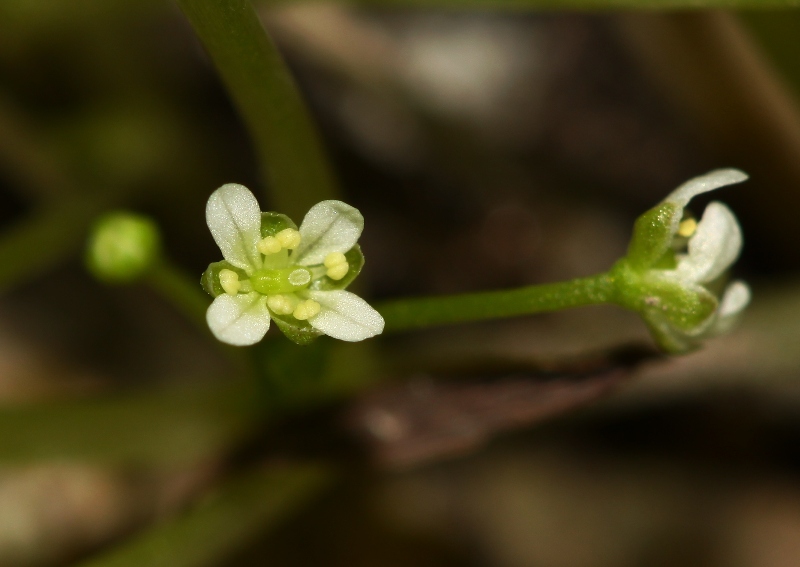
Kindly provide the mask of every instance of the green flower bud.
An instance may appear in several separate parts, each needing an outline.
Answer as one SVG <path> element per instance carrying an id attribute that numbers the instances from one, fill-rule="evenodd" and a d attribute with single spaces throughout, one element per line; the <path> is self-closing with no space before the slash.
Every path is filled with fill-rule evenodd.
<path id="1" fill-rule="evenodd" d="M 86 255 L 86 264 L 91 273 L 100 280 L 109 283 L 127 283 L 142 277 L 160 256 L 160 236 L 157 225 L 150 218 L 123 211 L 119 211 L 106 214 L 97 220 L 90 233 Z"/>

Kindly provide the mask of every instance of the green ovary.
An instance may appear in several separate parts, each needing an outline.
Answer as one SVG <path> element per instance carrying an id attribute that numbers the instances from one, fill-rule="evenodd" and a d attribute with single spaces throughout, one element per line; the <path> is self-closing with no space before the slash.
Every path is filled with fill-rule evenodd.
<path id="1" fill-rule="evenodd" d="M 264 295 L 283 294 L 291 293 L 297 291 L 307 288 L 311 282 L 311 273 L 308 269 L 300 267 L 290 267 L 292 268 L 258 270 L 251 275 L 250 280 L 254 290 Z"/>

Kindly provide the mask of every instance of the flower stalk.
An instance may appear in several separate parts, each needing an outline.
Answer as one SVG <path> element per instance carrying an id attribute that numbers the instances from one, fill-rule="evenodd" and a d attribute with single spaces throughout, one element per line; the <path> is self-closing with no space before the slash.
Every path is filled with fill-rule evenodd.
<path id="1" fill-rule="evenodd" d="M 616 291 L 613 275 L 605 273 L 576 279 L 570 281 L 530 286 L 509 290 L 483 292 L 437 297 L 416 298 L 390 301 L 379 304 L 375 307 L 386 321 L 386 331 L 402 331 L 433 326 L 556 311 L 574 307 L 614 302 Z"/>
<path id="2" fill-rule="evenodd" d="M 636 222 L 627 255 L 616 263 L 608 272 L 566 282 L 538 285 L 511 290 L 390 301 L 379 305 L 377 310 L 385 317 L 387 331 L 400 331 L 447 324 L 538 313 L 594 304 L 613 304 L 635 311 L 641 315 L 659 346 L 667 352 L 680 353 L 696 349 L 704 339 L 727 332 L 750 301 L 750 290 L 744 282 L 738 281 L 725 285 L 725 274 L 738 257 L 743 243 L 740 226 L 730 209 L 718 202 L 709 203 L 699 223 L 684 211 L 693 196 L 748 179 L 745 174 L 735 169 L 723 169 L 714 171 L 686 182 L 655 207 L 640 216 Z"/>

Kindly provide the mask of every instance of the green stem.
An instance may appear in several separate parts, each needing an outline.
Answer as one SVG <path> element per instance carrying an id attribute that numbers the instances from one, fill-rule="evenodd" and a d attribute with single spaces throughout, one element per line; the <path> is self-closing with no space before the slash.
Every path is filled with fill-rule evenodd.
<path id="1" fill-rule="evenodd" d="M 228 451 L 253 433 L 266 417 L 263 408 L 259 404 L 256 385 L 250 380 L 229 378 L 214 384 L 72 401 L 0 406 L 0 461 L 4 464 L 22 464 L 44 460 L 59 461 L 88 461 L 107 465 L 182 466 L 218 456 Z"/>
<path id="2" fill-rule="evenodd" d="M 199 279 L 190 277 L 168 260 L 162 259 L 147 274 L 145 282 L 157 292 L 167 299 L 190 321 L 202 329 L 208 330 L 205 314 L 212 299 L 201 289 Z"/>
<path id="3" fill-rule="evenodd" d="M 608 303 L 614 301 L 615 291 L 614 279 L 607 273 L 563 282 L 531 286 L 510 290 L 484 292 L 437 297 L 417 298 L 384 302 L 376 307 L 386 321 L 386 331 L 399 331 L 448 324 L 516 316 L 558 310 L 586 305 Z"/>
<path id="4" fill-rule="evenodd" d="M 193 324 L 200 330 L 211 338 L 212 336 L 206 320 L 206 312 L 211 302 L 211 298 L 202 290 L 199 279 L 193 278 L 172 263 L 167 258 L 163 258 L 154 265 L 144 278 L 144 283 L 167 300 Z M 213 340 L 226 354 L 231 361 L 237 365 L 237 370 L 244 375 L 252 373 L 252 365 L 246 353 L 239 348 L 221 343 L 214 338 Z"/>
<path id="5" fill-rule="evenodd" d="M 155 526 L 132 541 L 112 550 L 106 554 L 84 563 L 82 567 L 208 567 L 219 565 L 232 553 L 304 505 L 329 483 L 333 475 L 331 470 L 307 466 L 292 466 L 271 470 L 255 470 L 242 475 L 226 483 L 193 509 L 170 521 Z"/>
<path id="6" fill-rule="evenodd" d="M 48 206 L 8 229 L 0 237 L 0 293 L 4 293 L 31 279 L 40 276 L 58 264 L 65 261 L 81 247 L 85 240 L 85 233 L 90 222 L 106 205 L 106 201 L 100 202 L 97 197 L 79 196 Z"/>
<path id="7" fill-rule="evenodd" d="M 278 51 L 259 20 L 250 0 L 177 0 L 217 67 L 255 142 L 263 171 L 266 176 L 275 208 L 294 218 L 301 218 L 312 205 L 324 199 L 336 198 L 338 191 L 316 131 L 297 88 Z"/>

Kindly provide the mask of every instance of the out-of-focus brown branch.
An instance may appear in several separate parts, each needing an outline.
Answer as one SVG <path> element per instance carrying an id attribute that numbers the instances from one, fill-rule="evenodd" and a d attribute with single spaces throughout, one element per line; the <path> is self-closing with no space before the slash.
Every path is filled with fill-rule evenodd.
<path id="1" fill-rule="evenodd" d="M 641 362 L 658 356 L 654 351 L 637 348 L 614 353 L 594 359 L 569 363 L 557 373 L 537 374 L 530 369 L 517 371 L 500 378 L 480 377 L 463 380 L 436 381 L 431 377 L 420 377 L 401 384 L 390 384 L 368 392 L 354 401 L 342 414 L 344 429 L 358 440 L 367 451 L 369 459 L 383 467 L 406 467 L 475 450 L 496 434 L 529 426 L 573 410 L 607 394 L 624 382 Z"/>

